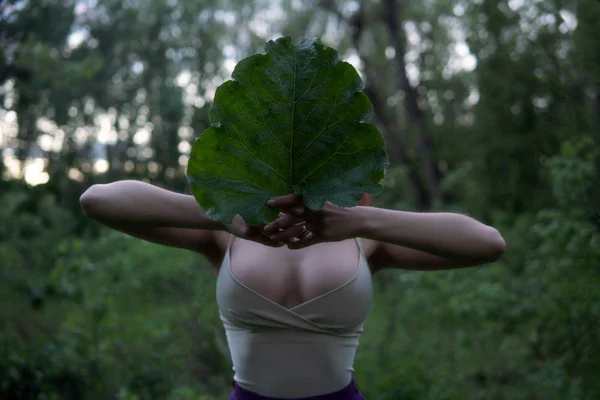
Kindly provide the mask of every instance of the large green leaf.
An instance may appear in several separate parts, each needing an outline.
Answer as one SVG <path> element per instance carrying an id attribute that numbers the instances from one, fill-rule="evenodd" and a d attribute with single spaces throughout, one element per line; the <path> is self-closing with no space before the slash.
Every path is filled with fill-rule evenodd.
<path id="1" fill-rule="evenodd" d="M 274 220 L 279 212 L 266 206 L 266 201 L 273 197 L 292 193 L 303 196 L 305 206 L 319 211 L 327 201 L 342 207 L 354 207 L 363 193 L 379 194 L 382 189 L 379 183 L 388 164 L 384 139 L 374 124 L 370 123 L 372 112 L 371 101 L 362 93 L 363 83 L 356 71 L 350 64 L 341 61 L 336 50 L 324 45 L 317 39 L 305 40 L 295 46 L 288 37 L 265 43 L 266 54 L 253 55 L 239 62 L 232 75 L 234 80 L 225 82 L 217 89 L 210 113 L 211 125 L 196 141 L 193 146 L 187 172 L 193 195 L 211 218 L 229 223 L 237 213 L 250 225 L 257 225 Z"/>

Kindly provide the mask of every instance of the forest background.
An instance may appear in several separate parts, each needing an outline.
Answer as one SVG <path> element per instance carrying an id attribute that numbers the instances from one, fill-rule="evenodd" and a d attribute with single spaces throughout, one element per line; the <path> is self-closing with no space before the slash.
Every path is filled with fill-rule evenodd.
<path id="1" fill-rule="evenodd" d="M 359 70 L 374 108 L 374 118 L 387 142 L 391 162 L 376 206 L 413 211 L 445 210 L 466 213 L 500 229 L 509 247 L 500 261 L 480 267 L 441 272 L 386 271 L 375 277 L 376 297 L 356 359 L 356 379 L 367 398 L 375 400 L 423 399 L 594 400 L 600 398 L 600 184 L 600 2 L 593 0 L 311 0 L 12 0 L 0 0 L 0 389 L 1 399 L 225 399 L 231 388 L 231 365 L 215 301 L 215 278 L 200 255 L 147 243 L 105 229 L 83 215 L 77 199 L 90 184 L 134 178 L 186 193 L 185 169 L 192 141 L 209 126 L 208 112 L 216 87 L 229 78 L 238 60 L 262 50 L 264 42 L 286 34 L 297 40 L 319 36 Z"/>

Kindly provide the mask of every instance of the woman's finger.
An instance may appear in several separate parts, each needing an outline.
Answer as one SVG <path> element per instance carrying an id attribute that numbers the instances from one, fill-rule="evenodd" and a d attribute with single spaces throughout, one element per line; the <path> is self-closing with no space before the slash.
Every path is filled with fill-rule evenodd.
<path id="1" fill-rule="evenodd" d="M 300 225 L 296 225 L 289 227 L 289 228 L 270 236 L 270 239 L 274 241 L 283 242 L 288 244 L 292 243 L 292 239 L 297 238 L 303 235 L 304 229 L 303 223 Z"/>
<path id="2" fill-rule="evenodd" d="M 253 230 L 251 234 L 249 235 L 248 239 L 262 244 L 271 247 L 281 247 L 285 245 L 285 243 L 271 240 L 268 236 L 261 232 L 257 230 Z"/>
<path id="3" fill-rule="evenodd" d="M 321 237 L 323 232 L 322 224 L 318 221 L 313 221 L 311 222 L 307 221 L 305 225 L 306 229 L 307 230 L 311 232 L 316 234 Z"/>
<path id="4" fill-rule="evenodd" d="M 294 194 L 290 194 L 288 195 L 275 197 L 267 201 L 267 205 L 271 207 L 286 208 L 290 208 L 296 206 L 301 206 L 303 205 L 302 201 L 302 197 Z"/>
<path id="5" fill-rule="evenodd" d="M 297 241 L 289 243 L 288 244 L 288 248 L 294 250 L 308 247 L 321 242 L 320 238 L 316 235 L 311 233 L 310 235 L 301 237 Z"/>
<path id="6" fill-rule="evenodd" d="M 306 210 L 307 209 L 303 206 L 296 206 L 286 210 L 286 212 L 293 214 L 291 215 L 299 216 L 303 216 Z"/>
<path id="7" fill-rule="evenodd" d="M 271 235 L 276 233 L 280 230 L 284 230 L 294 225 L 304 222 L 304 220 L 300 217 L 295 216 L 290 214 L 285 214 L 278 218 L 273 222 L 264 226 L 263 230 L 267 235 Z"/>

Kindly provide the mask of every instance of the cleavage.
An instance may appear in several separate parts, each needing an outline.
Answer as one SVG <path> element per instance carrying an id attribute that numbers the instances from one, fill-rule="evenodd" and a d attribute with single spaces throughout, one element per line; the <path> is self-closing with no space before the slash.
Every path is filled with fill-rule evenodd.
<path id="1" fill-rule="evenodd" d="M 317 244 L 301 250 L 290 250 L 285 247 L 279 248 L 273 248 L 262 246 L 253 242 L 236 238 L 232 244 L 229 253 L 229 267 L 234 279 L 258 295 L 278 304 L 284 308 L 291 309 L 333 292 L 353 279 L 357 272 L 360 260 L 360 253 L 355 240 L 348 240 L 340 242 Z"/>

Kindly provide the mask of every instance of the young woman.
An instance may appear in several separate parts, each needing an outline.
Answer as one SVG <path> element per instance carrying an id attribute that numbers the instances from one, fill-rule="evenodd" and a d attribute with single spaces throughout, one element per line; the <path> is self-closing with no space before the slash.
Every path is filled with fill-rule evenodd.
<path id="1" fill-rule="evenodd" d="M 80 198 L 85 214 L 107 226 L 145 240 L 198 252 L 210 261 L 217 276 L 217 298 L 221 319 L 225 328 L 235 371 L 231 400 L 305 399 L 322 400 L 355 400 L 364 399 L 352 377 L 353 363 L 364 321 L 371 307 L 372 295 L 372 275 L 385 268 L 400 268 L 418 270 L 436 270 L 466 267 L 492 262 L 502 255 L 507 245 L 497 230 L 464 215 L 449 213 L 413 213 L 372 207 L 371 195 L 365 194 L 355 208 L 341 208 L 328 203 L 322 211 L 316 212 L 304 207 L 300 197 L 292 195 L 278 197 L 266 203 L 281 210 L 277 220 L 262 227 L 249 227 L 238 215 L 229 227 L 208 218 L 192 196 L 178 194 L 138 181 L 120 181 L 109 184 L 92 186 Z"/>

